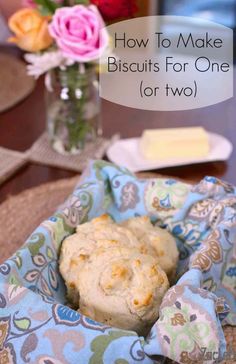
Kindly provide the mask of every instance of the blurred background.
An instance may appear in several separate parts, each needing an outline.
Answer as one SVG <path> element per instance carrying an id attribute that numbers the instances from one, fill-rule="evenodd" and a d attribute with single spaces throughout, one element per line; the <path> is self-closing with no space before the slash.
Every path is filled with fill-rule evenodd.
<path id="1" fill-rule="evenodd" d="M 231 28 L 235 31 L 236 29 L 236 0 L 197 0 L 193 1 L 189 0 L 144 0 L 146 1 L 138 0 L 138 6 L 139 10 L 135 16 L 157 15 L 171 15 L 195 17 L 202 18 L 216 22 Z M 6 22 L 10 15 L 20 8 L 24 5 L 24 1 L 20 0 L 12 0 L 10 1 L 0 0 L 0 43 L 5 43 L 9 35 L 8 26 L 7 28 Z"/>
<path id="2" fill-rule="evenodd" d="M 162 15 L 166 14 L 171 15 L 176 15 L 198 17 L 208 19 L 232 28 L 236 27 L 236 0 L 197 0 L 193 1 L 185 0 L 178 0 L 174 1 L 170 0 L 160 0 L 159 3 L 159 13 Z"/>
<path id="3" fill-rule="evenodd" d="M 144 129 L 186 126 L 203 126 L 208 130 L 223 135 L 236 145 L 235 134 L 235 98 L 206 108 L 185 111 L 171 112 L 156 112 L 132 109 L 102 100 L 102 119 L 104 136 L 109 139 L 115 134 L 119 133 L 122 138 L 128 138 L 139 137 Z M 42 76 L 37 81 L 34 89 L 29 96 L 12 108 L 0 114 L 0 146 L 25 153 L 45 130 L 46 121 L 44 95 L 45 88 Z M 202 18 L 216 22 L 236 30 L 236 0 L 137 0 L 139 9 L 135 16 L 160 15 L 175 15 Z M 75 176 L 75 173 L 53 168 L 31 164 L 20 171 L 14 179 L 10 180 L 0 187 L 0 202 L 4 200 L 7 194 L 20 192 L 25 189 L 48 181 Z M 213 175 L 236 184 L 235 166 L 236 160 L 236 150 L 227 163 L 217 162 L 192 166 L 183 166 L 176 168 L 169 168 L 158 170 L 158 172 L 180 178 L 187 178 L 193 180 L 199 180 L 206 175 Z M 0 56 L 4 53 L 10 54 L 17 58 L 22 60 L 23 51 L 11 44 L 7 43 L 7 39 L 10 35 L 7 25 L 8 17 L 22 6 L 22 0 L 0 0 Z M 206 84 L 206 88 L 211 92 L 211 85 Z M 117 0 L 113 2 L 118 4 Z M 1 70 L 4 75 L 5 71 Z"/>
<path id="4" fill-rule="evenodd" d="M 236 28 L 236 0 L 174 0 L 139 0 L 139 11 L 137 16 L 152 15 L 176 15 L 196 17 L 200 17 L 217 22 L 232 28 Z M 6 20 L 14 11 L 22 6 L 22 0 L 12 0 L 8 1 L 4 0 L 0 0 L 0 8 L 1 14 Z M 1 32 L 0 34 L 3 39 L 4 36 L 4 31 L 1 26 Z"/>
<path id="5" fill-rule="evenodd" d="M 197 0 L 193 1 L 185 0 L 178 0 L 174 1 L 170 0 L 160 0 L 158 1 L 152 1 L 152 11 L 155 11 L 155 6 L 159 15 L 170 15 L 185 16 L 201 18 L 215 22 L 231 28 L 234 33 L 234 64 L 235 62 L 235 42 L 236 20 L 236 0 Z"/>
<path id="6" fill-rule="evenodd" d="M 138 6 L 139 10 L 136 16 L 155 15 L 172 15 L 196 17 L 202 18 L 216 22 L 231 28 L 235 31 L 236 29 L 236 0 L 194 0 L 196 1 L 188 0 L 138 0 Z M 12 0 L 8 1 L 4 0 L 0 0 L 0 43 L 4 43 L 9 35 L 9 32 L 6 23 L 6 21 L 12 13 L 24 5 L 24 1 L 18 0 Z"/>

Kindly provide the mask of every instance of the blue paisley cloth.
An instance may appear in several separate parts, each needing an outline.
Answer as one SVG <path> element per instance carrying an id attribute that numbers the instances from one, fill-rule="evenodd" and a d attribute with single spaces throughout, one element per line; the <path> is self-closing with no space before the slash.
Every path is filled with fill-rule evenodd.
<path id="1" fill-rule="evenodd" d="M 204 361 L 203 352 L 208 353 L 207 359 L 210 364 L 217 358 L 210 353 L 218 354 L 218 358 L 223 358 L 226 348 L 225 340 L 222 328 L 224 324 L 236 325 L 236 191 L 234 187 L 213 177 L 207 177 L 194 186 L 171 179 L 139 179 L 126 169 L 103 161 L 92 161 L 82 176 L 73 193 L 54 215 L 40 225 L 18 251 L 0 267 L 0 363 L 61 364 L 127 364 L 131 363 L 142 364 L 161 363 L 167 357 L 181 363 L 200 363 Z M 66 306 L 65 287 L 58 271 L 58 257 L 63 239 L 74 232 L 77 225 L 107 212 L 118 222 L 134 216 L 149 215 L 153 223 L 167 229 L 175 236 L 180 255 L 176 284 L 168 290 L 161 305 L 159 318 L 146 338 L 140 337 L 134 332 L 117 329 L 95 322 Z"/>

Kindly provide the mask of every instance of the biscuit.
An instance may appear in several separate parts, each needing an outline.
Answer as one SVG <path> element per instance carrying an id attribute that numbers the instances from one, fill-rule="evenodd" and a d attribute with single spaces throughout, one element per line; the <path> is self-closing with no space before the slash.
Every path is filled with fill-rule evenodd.
<path id="1" fill-rule="evenodd" d="M 79 303 L 79 293 L 77 290 L 77 285 L 78 273 L 85 262 L 93 252 L 97 248 L 103 247 L 109 249 L 118 246 L 123 246 L 137 249 L 142 253 L 148 253 L 152 255 L 154 254 L 153 248 L 150 246 L 148 247 L 137 239 L 134 233 L 125 227 L 120 226 L 113 221 L 108 215 L 102 215 L 101 217 L 93 219 L 89 222 L 79 225 L 76 230 L 76 233 L 68 237 L 63 241 L 61 250 L 59 266 L 60 272 L 66 283 L 68 299 L 77 307 Z"/>
<path id="2" fill-rule="evenodd" d="M 169 283 L 166 274 L 159 266 L 155 258 L 146 254 L 141 254 L 138 250 L 124 247 L 114 247 L 110 249 L 100 248 L 94 251 L 79 272 L 78 289 L 80 293 L 80 312 L 97 321 L 116 327 L 135 331 L 140 334 L 146 334 L 150 328 L 158 318 L 160 305 L 163 297 L 169 287 Z"/>
<path id="3" fill-rule="evenodd" d="M 165 230 L 153 226 L 148 217 L 139 217 L 130 219 L 117 225 L 108 215 L 103 215 L 88 222 L 78 226 L 75 233 L 64 240 L 62 244 L 59 265 L 60 272 L 66 283 L 68 298 L 69 302 L 83 314 L 97 321 L 123 329 L 133 330 L 142 335 L 147 334 L 150 328 L 158 318 L 160 305 L 163 297 L 169 286 L 168 276 L 171 280 L 175 274 L 178 257 L 178 252 L 174 238 Z"/>
<path id="4" fill-rule="evenodd" d="M 153 249 L 156 256 L 157 256 L 160 267 L 164 270 L 168 277 L 171 282 L 173 281 L 175 277 L 179 254 L 174 237 L 166 230 L 152 225 L 151 220 L 146 216 L 138 217 L 132 218 L 121 223 L 121 226 L 125 227 L 129 229 L 134 233 L 141 244 L 147 247 L 148 250 Z"/>

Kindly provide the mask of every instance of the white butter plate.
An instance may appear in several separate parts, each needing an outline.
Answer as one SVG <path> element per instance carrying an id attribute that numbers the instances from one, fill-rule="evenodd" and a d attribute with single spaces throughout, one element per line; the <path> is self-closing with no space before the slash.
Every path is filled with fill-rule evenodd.
<path id="1" fill-rule="evenodd" d="M 217 161 L 223 161 L 228 160 L 233 150 L 233 146 L 231 142 L 223 136 L 213 133 L 208 133 L 210 146 L 210 151 L 207 157 L 201 158 L 180 158 L 176 159 L 154 160 L 151 161 L 144 158 L 141 153 L 139 146 L 140 138 L 136 138 L 124 139 L 118 140 L 109 147 L 107 151 L 107 156 L 109 160 L 119 165 L 126 167 L 133 172 L 144 171 L 163 168 L 185 165 L 203 163 Z"/>

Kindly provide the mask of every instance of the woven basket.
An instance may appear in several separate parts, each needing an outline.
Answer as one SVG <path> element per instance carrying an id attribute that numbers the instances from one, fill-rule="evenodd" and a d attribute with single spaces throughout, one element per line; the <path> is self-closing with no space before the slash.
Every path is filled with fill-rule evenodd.
<path id="1" fill-rule="evenodd" d="M 38 187 L 27 190 L 16 196 L 8 198 L 7 200 L 0 205 L 0 263 L 4 261 L 19 248 L 34 229 L 45 219 L 53 213 L 56 209 L 68 196 L 72 192 L 75 185 L 78 181 L 78 177 L 62 180 L 45 184 Z M 224 329 L 228 350 L 235 353 L 236 358 L 236 327 L 227 326 Z M 157 174 L 148 174 L 139 174 L 140 177 L 157 177 Z M 235 364 L 236 360 L 229 360 L 222 362 L 225 364 Z"/>

